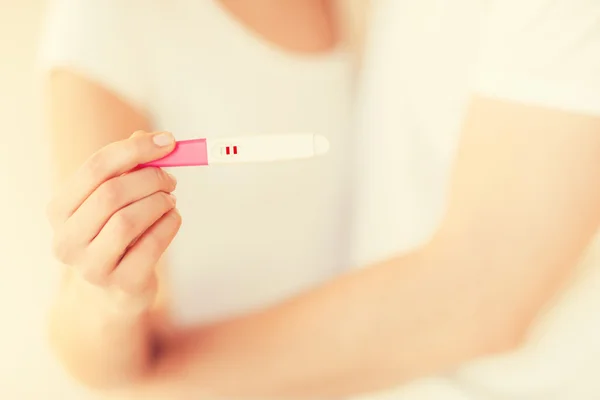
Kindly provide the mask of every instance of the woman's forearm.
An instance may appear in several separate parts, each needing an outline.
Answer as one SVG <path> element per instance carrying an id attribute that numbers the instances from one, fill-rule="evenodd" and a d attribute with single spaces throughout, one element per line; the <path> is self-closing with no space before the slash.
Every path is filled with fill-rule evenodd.
<path id="1" fill-rule="evenodd" d="M 153 338 L 151 317 L 148 312 L 132 312 L 134 304 L 116 304 L 114 300 L 125 302 L 131 301 L 127 299 L 117 299 L 104 293 L 102 289 L 95 287 L 79 278 L 76 274 L 65 272 L 66 276 L 51 311 L 49 328 L 51 346 L 68 372 L 84 385 L 101 390 L 106 390 L 127 385 L 135 381 L 148 371 L 152 360 Z"/>
<path id="2" fill-rule="evenodd" d="M 505 321 L 486 311 L 490 301 L 474 302 L 473 289 L 457 287 L 463 280 L 451 266 L 456 260 L 431 259 L 431 253 L 420 252 L 351 274 L 268 310 L 191 333 L 185 338 L 178 339 L 163 355 L 155 370 L 141 390 L 167 393 L 175 399 L 214 398 L 306 398 L 354 395 L 391 387 L 411 379 L 439 371 L 475 357 L 512 348 L 518 339 L 503 327 Z M 443 261 L 449 268 L 439 268 Z"/>

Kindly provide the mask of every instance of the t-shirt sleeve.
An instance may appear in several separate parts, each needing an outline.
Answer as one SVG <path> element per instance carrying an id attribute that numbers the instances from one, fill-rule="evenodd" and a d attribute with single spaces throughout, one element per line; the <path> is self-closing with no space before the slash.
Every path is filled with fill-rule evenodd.
<path id="1" fill-rule="evenodd" d="M 138 6 L 138 1 L 106 0 L 56 0 L 50 2 L 41 41 L 39 64 L 43 74 L 58 68 L 71 70 L 90 80 L 101 85 L 132 105 L 142 110 L 147 110 L 149 93 L 146 35 L 151 29 L 144 24 L 145 8 Z"/>
<path id="2" fill-rule="evenodd" d="M 483 31 L 474 83 L 474 92 L 489 97 L 586 114 L 600 115 L 600 1 L 590 0 L 495 0 L 489 2 L 483 20 Z"/>

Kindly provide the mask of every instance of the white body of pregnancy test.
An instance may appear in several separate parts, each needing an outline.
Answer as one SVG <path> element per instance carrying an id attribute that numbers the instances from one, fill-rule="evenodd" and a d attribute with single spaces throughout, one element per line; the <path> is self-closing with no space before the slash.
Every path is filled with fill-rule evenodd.
<path id="1" fill-rule="evenodd" d="M 219 164 L 250 163 L 269 162 L 309 158 L 325 154 L 329 151 L 329 141 L 324 136 L 312 134 L 289 134 L 287 135 L 270 135 L 223 138 L 198 139 L 178 141 L 174 150 L 163 158 L 144 164 L 142 166 L 171 167 L 194 166 L 205 166 Z"/>

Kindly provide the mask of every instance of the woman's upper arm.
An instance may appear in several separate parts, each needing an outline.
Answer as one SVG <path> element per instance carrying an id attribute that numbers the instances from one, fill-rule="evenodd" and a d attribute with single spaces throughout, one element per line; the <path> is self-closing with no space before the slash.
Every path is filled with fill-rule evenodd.
<path id="1" fill-rule="evenodd" d="M 530 289 L 518 295 L 531 297 L 535 294 L 534 285 L 548 284 L 573 266 L 600 226 L 600 118 L 481 97 L 476 97 L 471 105 L 464 128 L 458 157 L 451 186 L 448 210 L 440 234 L 450 240 L 457 249 L 463 249 L 468 257 L 481 262 L 480 268 L 469 272 L 491 276 L 497 272 L 500 285 L 505 277 L 521 289 L 531 283 Z"/>
<path id="2" fill-rule="evenodd" d="M 148 24 L 147 18 L 154 9 L 141 1 L 122 2 L 117 0 L 55 0 L 50 2 L 40 47 L 39 66 L 45 82 L 53 153 L 59 180 L 71 173 L 93 152 L 110 142 L 125 138 L 136 130 L 149 129 L 149 122 L 144 113 L 148 113 L 150 87 L 146 67 L 145 41 L 149 35 L 143 32 Z"/>
<path id="3" fill-rule="evenodd" d="M 89 156 L 102 147 L 112 142 L 124 139 L 131 135 L 135 130 L 151 130 L 148 118 L 139 111 L 102 86 L 74 72 L 64 69 L 57 69 L 50 72 L 48 76 L 46 92 L 46 107 L 48 114 L 49 129 L 54 165 L 57 179 L 61 181 L 74 172 Z"/>
<path id="4" fill-rule="evenodd" d="M 480 304 L 488 304 L 500 326 L 489 324 L 491 330 L 501 332 L 503 326 L 522 332 L 577 265 L 580 257 L 598 231 L 600 223 L 600 76 L 600 26 L 596 22 L 600 14 L 600 3 L 564 0 L 520 1 L 516 0 L 490 1 L 472 84 L 473 100 L 466 117 L 451 186 L 450 203 L 440 236 L 452 244 L 453 251 L 461 251 L 464 268 L 456 268 L 465 275 L 456 279 L 471 286 L 479 296 Z"/>
<path id="5" fill-rule="evenodd" d="M 51 169 L 54 189 L 58 190 L 63 184 L 84 162 L 92 154 L 109 143 L 127 138 L 136 130 L 148 129 L 148 122 L 147 118 L 106 89 L 75 73 L 64 69 L 57 69 L 48 72 L 44 90 L 47 119 L 47 129 L 51 151 Z M 65 273 L 62 278 L 69 280 L 70 274 Z"/>

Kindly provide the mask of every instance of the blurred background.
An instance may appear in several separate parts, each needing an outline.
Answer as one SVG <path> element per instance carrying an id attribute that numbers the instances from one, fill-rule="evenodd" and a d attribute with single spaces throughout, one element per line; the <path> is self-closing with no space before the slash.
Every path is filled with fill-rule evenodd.
<path id="1" fill-rule="evenodd" d="M 44 207 L 50 192 L 47 170 L 47 154 L 43 128 L 41 89 L 35 69 L 35 61 L 46 2 L 42 0 L 0 0 L 0 126 L 2 130 L 2 144 L 0 148 L 0 187 L 2 199 L 0 210 L 0 266 L 2 273 L 0 286 L 0 398 L 20 400 L 54 398 L 66 400 L 87 398 L 62 372 L 51 357 L 43 335 L 46 309 L 56 277 L 52 267 L 48 243 L 50 233 L 44 218 Z"/>

